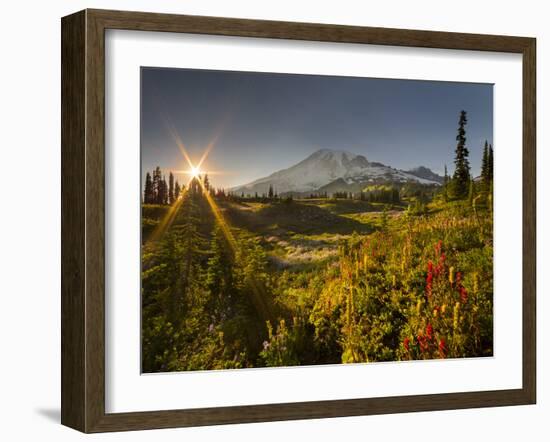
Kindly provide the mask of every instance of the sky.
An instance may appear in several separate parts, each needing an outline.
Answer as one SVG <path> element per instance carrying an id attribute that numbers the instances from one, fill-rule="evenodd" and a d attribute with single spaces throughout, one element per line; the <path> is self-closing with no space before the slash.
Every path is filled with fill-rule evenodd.
<path id="1" fill-rule="evenodd" d="M 482 151 L 485 140 L 493 144 L 493 86 L 488 84 L 348 77 L 143 67 L 141 73 L 141 139 L 142 175 L 158 166 L 164 171 L 187 171 L 189 167 L 172 135 L 177 132 L 192 162 L 196 165 L 209 143 L 213 146 L 200 169 L 209 173 L 211 183 L 217 187 L 230 187 L 247 183 L 293 165 L 321 148 L 348 151 L 365 156 L 369 160 L 404 170 L 423 165 L 442 175 L 445 163 L 452 175 L 459 114 L 463 108 L 469 114 L 466 135 L 473 176 L 479 175 Z M 188 175 L 175 175 L 180 182 L 187 182 Z"/>

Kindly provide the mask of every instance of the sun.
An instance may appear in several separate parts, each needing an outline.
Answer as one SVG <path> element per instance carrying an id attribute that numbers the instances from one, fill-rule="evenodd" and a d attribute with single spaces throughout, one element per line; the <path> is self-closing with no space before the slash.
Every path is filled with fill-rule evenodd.
<path id="1" fill-rule="evenodd" d="M 193 178 L 197 178 L 200 174 L 201 172 L 199 168 L 194 166 L 192 166 L 190 172 L 190 174 Z"/>

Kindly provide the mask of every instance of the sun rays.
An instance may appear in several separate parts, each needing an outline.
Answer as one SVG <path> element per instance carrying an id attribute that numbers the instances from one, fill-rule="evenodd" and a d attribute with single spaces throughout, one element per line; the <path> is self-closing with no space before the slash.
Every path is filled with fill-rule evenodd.
<path id="1" fill-rule="evenodd" d="M 177 174 L 183 174 L 189 177 L 187 182 L 178 198 L 172 205 L 166 214 L 161 220 L 147 241 L 156 241 L 162 238 L 172 225 L 176 218 L 181 206 L 194 182 L 198 183 L 200 187 L 202 195 L 206 201 L 231 250 L 233 256 L 237 258 L 243 254 L 228 222 L 225 218 L 222 210 L 215 200 L 211 193 L 211 189 L 206 183 L 206 175 L 217 175 L 224 172 L 208 170 L 204 166 L 208 156 L 214 148 L 219 138 L 219 132 L 214 136 L 212 140 L 206 147 L 197 163 L 193 163 L 184 143 L 173 125 L 166 121 L 169 132 L 180 152 L 188 167 L 187 169 L 173 171 Z M 265 295 L 266 297 L 265 288 L 252 277 L 248 282 L 250 285 L 252 300 L 259 314 L 266 320 L 271 318 L 272 313 L 266 302 Z"/>
<path id="2" fill-rule="evenodd" d="M 175 219 L 184 197 L 190 186 L 193 180 L 197 180 L 203 188 L 201 175 L 204 173 L 210 173 L 201 169 L 201 167 L 216 143 L 219 137 L 219 133 L 215 134 L 212 140 L 207 146 L 202 154 L 198 163 L 194 165 L 182 139 L 174 126 L 168 118 L 164 118 L 164 122 L 170 135 L 190 168 L 186 170 L 180 170 L 174 171 L 174 173 L 187 175 L 189 178 L 180 195 L 154 230 L 147 241 L 155 241 L 161 238 L 170 227 Z"/>
<path id="3" fill-rule="evenodd" d="M 202 168 L 208 156 L 215 146 L 220 136 L 219 131 L 215 134 L 211 141 L 204 150 L 199 160 L 196 164 L 193 163 L 181 138 L 173 125 L 167 121 L 167 126 L 172 137 L 183 157 L 188 164 L 189 169 L 181 171 L 176 171 L 176 173 L 182 173 L 191 176 L 185 189 L 188 189 L 193 180 L 197 181 L 202 189 L 203 195 L 208 203 L 213 214 L 225 237 L 233 252 L 237 253 L 237 243 L 232 233 L 228 224 L 224 218 L 221 210 L 214 200 L 206 186 L 204 176 L 207 175 L 216 175 L 222 173 L 218 171 L 209 171 Z M 182 196 L 176 203 L 181 204 Z"/>

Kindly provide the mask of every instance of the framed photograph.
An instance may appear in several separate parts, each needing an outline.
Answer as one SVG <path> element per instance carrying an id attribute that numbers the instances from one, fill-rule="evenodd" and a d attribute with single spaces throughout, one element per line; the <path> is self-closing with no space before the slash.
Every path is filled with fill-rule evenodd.
<path id="1" fill-rule="evenodd" d="M 97 432 L 530 404 L 536 401 L 535 288 L 536 277 L 535 38 L 95 10 L 87 10 L 62 18 L 62 423 L 84 432 Z"/>

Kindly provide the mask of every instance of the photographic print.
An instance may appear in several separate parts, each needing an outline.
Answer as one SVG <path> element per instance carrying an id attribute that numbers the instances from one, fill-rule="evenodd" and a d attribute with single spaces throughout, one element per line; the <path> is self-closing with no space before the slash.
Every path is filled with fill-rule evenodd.
<path id="1" fill-rule="evenodd" d="M 141 72 L 141 361 L 143 373 L 425 360 L 488 357 L 493 353 L 493 84 L 417 80 L 142 67 Z"/>

